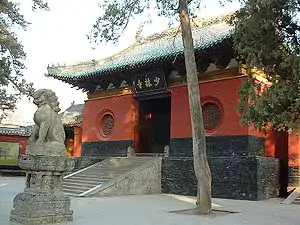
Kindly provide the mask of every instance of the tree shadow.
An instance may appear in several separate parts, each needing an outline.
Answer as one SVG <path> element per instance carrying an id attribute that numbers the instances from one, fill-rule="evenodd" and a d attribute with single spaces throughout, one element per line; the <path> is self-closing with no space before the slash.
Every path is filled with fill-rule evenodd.
<path id="1" fill-rule="evenodd" d="M 214 218 L 222 216 L 225 216 L 230 214 L 234 214 L 238 213 L 238 212 L 227 210 L 217 209 L 213 209 L 211 214 L 207 215 L 199 214 L 198 210 L 196 208 L 192 208 L 190 209 L 186 209 L 180 210 L 168 211 L 171 213 L 179 214 L 184 215 L 188 215 L 201 216 L 209 218 Z"/>

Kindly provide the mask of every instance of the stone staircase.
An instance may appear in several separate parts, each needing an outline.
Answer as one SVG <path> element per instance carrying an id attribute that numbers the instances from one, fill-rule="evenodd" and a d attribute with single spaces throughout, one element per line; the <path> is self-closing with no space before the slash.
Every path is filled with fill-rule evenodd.
<path id="1" fill-rule="evenodd" d="M 292 192 L 296 194 L 295 195 L 293 202 L 292 200 L 292 204 L 295 204 L 300 205 L 300 187 L 298 187 Z"/>
<path id="2" fill-rule="evenodd" d="M 298 188 L 295 188 L 292 192 L 282 203 L 283 205 L 287 205 L 294 204 L 300 205 L 300 187 L 296 187 Z"/>
<path id="3" fill-rule="evenodd" d="M 291 203 L 294 204 L 300 205 L 300 196 L 298 194 L 298 197 Z"/>
<path id="4" fill-rule="evenodd" d="M 104 196 L 134 194 L 143 194 L 160 192 L 161 168 L 161 157 L 113 157 L 100 162 L 64 177 L 63 184 L 63 192 L 68 195 L 80 197 L 87 196 Z M 148 188 L 147 185 L 151 185 Z"/>

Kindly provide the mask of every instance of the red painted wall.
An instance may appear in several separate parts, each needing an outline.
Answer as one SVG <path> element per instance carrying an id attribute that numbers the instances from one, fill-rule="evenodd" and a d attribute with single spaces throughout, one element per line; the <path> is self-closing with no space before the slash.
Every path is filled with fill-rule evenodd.
<path id="1" fill-rule="evenodd" d="M 223 115 L 221 124 L 218 129 L 211 133 L 207 133 L 207 136 L 219 136 L 242 135 L 251 135 L 265 138 L 265 156 L 270 157 L 275 157 L 276 132 L 271 132 L 265 135 L 256 130 L 251 126 L 240 126 L 240 118 L 236 111 L 237 104 L 239 96 L 238 96 L 237 92 L 244 79 L 243 77 L 234 77 L 230 78 L 213 81 L 200 82 L 199 86 L 202 103 L 209 99 L 216 100 L 221 104 Z M 188 93 L 187 86 L 182 85 L 170 88 L 172 95 L 172 101 L 171 105 L 172 109 L 171 116 L 171 138 L 177 138 L 192 137 L 189 106 L 188 99 Z"/>
<path id="2" fill-rule="evenodd" d="M 20 148 L 19 153 L 21 154 L 25 154 L 26 150 L 26 144 L 29 137 L 17 136 L 4 135 L 0 135 L 0 142 L 9 142 L 18 143 L 20 144 Z"/>
<path id="3" fill-rule="evenodd" d="M 80 127 L 75 126 L 74 129 L 74 143 L 73 154 L 71 154 L 75 157 L 80 157 L 81 155 L 81 151 L 82 135 L 82 128 Z"/>
<path id="4" fill-rule="evenodd" d="M 295 167 L 300 166 L 300 136 L 297 135 L 293 133 L 290 133 L 288 138 L 289 144 L 288 142 L 289 148 L 289 166 L 291 167 Z"/>
<path id="5" fill-rule="evenodd" d="M 276 155 L 276 145 L 278 145 L 276 135 L 276 131 L 271 131 L 266 135 L 265 136 L 262 134 L 258 132 L 252 131 L 252 129 L 249 129 L 249 135 L 252 135 L 260 137 L 265 137 L 265 156 L 268 157 L 275 157 Z"/>
<path id="6" fill-rule="evenodd" d="M 236 77 L 218 80 L 202 82 L 199 84 L 201 97 L 202 101 L 210 98 L 217 99 L 222 106 L 223 110 L 222 122 L 219 128 L 215 131 L 206 135 L 215 136 L 246 135 L 251 135 L 265 138 L 265 157 L 275 157 L 281 154 L 280 151 L 282 141 L 277 139 L 276 132 L 271 132 L 265 135 L 253 129 L 253 127 L 241 126 L 239 117 L 236 111 L 238 98 L 237 91 L 243 81 L 244 77 Z M 137 102 L 131 95 L 124 95 L 122 96 L 115 96 L 98 99 L 93 99 L 86 101 L 84 111 L 84 117 L 82 131 L 82 142 L 92 142 L 103 141 L 99 134 L 101 116 L 105 110 L 109 110 L 113 115 L 115 119 L 115 126 L 110 138 L 107 140 L 135 140 L 135 146 L 138 139 L 137 124 L 138 119 Z M 191 127 L 187 86 L 183 85 L 169 88 L 172 94 L 171 101 L 171 138 L 180 138 L 191 137 Z M 300 138 L 294 135 L 290 135 L 289 140 L 289 165 L 300 165 L 299 161 L 300 157 Z M 76 151 L 78 156 L 82 149 L 78 148 Z M 79 136 L 81 131 L 77 130 Z"/>
<path id="7" fill-rule="evenodd" d="M 87 100 L 85 104 L 83 117 L 82 136 L 82 142 L 95 142 L 107 139 L 101 139 L 99 132 L 101 128 L 100 124 L 101 118 L 103 114 L 106 110 L 113 114 L 115 120 L 113 132 L 108 140 L 134 140 L 134 121 L 136 109 L 136 103 L 132 96 L 133 95 L 125 95 L 121 96 L 117 96 L 99 99 L 95 99 Z"/>
<path id="8" fill-rule="evenodd" d="M 207 134 L 213 136 L 238 135 L 243 135 L 248 134 L 248 127 L 242 127 L 239 123 L 239 117 L 236 111 L 238 97 L 237 93 L 238 87 L 243 83 L 243 78 L 231 78 L 215 81 L 205 82 L 199 83 L 201 99 L 213 98 L 218 100 L 221 104 L 223 108 L 223 115 L 222 122 L 220 126 L 214 133 Z M 178 86 L 174 87 L 170 87 L 172 95 L 172 100 L 171 105 L 172 109 L 171 116 L 171 138 L 191 137 L 191 127 L 189 107 L 188 98 L 188 93 L 187 86 Z"/>

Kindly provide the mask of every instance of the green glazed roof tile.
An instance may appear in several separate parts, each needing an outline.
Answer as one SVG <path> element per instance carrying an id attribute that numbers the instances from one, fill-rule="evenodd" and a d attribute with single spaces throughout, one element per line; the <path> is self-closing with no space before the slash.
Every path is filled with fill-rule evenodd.
<path id="1" fill-rule="evenodd" d="M 145 39 L 140 43 L 136 43 L 121 52 L 103 60 L 95 60 L 70 66 L 66 66 L 48 67 L 48 76 L 52 76 L 63 80 L 78 79 L 82 79 L 89 76 L 98 76 L 116 71 L 121 71 L 128 67 L 142 66 L 153 62 L 163 60 L 183 53 L 183 48 L 181 36 L 179 32 L 175 37 L 175 34 L 158 36 L 151 39 Z M 194 28 L 192 32 L 194 41 L 194 47 L 196 51 L 206 49 L 219 43 L 230 37 L 233 27 L 224 22 L 199 28 Z"/>

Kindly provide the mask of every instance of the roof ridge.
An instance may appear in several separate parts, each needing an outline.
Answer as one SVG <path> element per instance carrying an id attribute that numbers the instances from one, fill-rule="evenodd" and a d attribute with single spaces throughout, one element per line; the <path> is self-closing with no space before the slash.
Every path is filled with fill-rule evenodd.
<path id="1" fill-rule="evenodd" d="M 229 22 L 229 21 L 235 13 L 236 12 L 232 12 L 223 15 L 210 18 L 207 19 L 203 18 L 195 18 L 191 20 L 191 25 L 192 29 L 200 28 L 204 28 L 212 25 L 221 23 L 225 22 Z M 168 37 L 174 37 L 175 34 L 179 32 L 177 31 L 180 29 L 180 26 L 170 28 L 161 32 L 145 36 L 136 37 L 138 38 L 137 42 L 140 44 L 142 44 L 149 41 L 153 41 L 167 36 Z"/>
<path id="2" fill-rule="evenodd" d="M 127 51 L 131 50 L 133 48 L 138 45 L 140 45 L 140 44 L 136 42 L 132 44 L 124 49 L 120 51 L 119 52 L 107 57 L 101 59 L 95 60 L 96 59 L 80 62 L 69 65 L 60 65 L 58 64 L 57 66 L 53 64 L 52 66 L 48 65 L 47 69 L 49 70 L 53 69 L 66 68 L 71 68 L 75 66 L 77 67 L 80 66 L 87 66 L 89 65 L 100 66 L 108 61 L 113 60 L 117 56 L 122 54 Z"/>
<path id="3" fill-rule="evenodd" d="M 25 127 L 0 127 L 0 135 L 9 135 L 26 136 L 30 136 L 31 133 L 33 128 L 32 126 L 27 126 Z"/>
<path id="4" fill-rule="evenodd" d="M 117 53 L 116 53 L 112 55 L 101 59 L 95 60 L 95 59 L 87 61 L 79 62 L 74 64 L 68 65 L 59 65 L 59 64 L 55 66 L 54 63 L 51 67 L 49 64 L 47 68 L 49 72 L 49 70 L 63 68 L 69 68 L 83 66 L 88 66 L 92 65 L 96 66 L 100 66 L 116 58 L 124 53 L 133 49 L 134 47 L 145 44 L 145 43 L 150 42 L 166 37 L 174 37 L 178 31 L 179 26 L 171 28 L 170 28 L 159 33 L 152 34 L 144 37 L 143 36 L 139 37 L 137 37 L 135 42 Z M 232 12 L 227 14 L 206 19 L 196 18 L 192 19 L 191 23 L 192 25 L 192 29 L 200 28 L 204 28 L 213 25 L 229 21 L 235 13 L 236 12 Z"/>
<path id="5" fill-rule="evenodd" d="M 102 75 L 119 71 L 132 70 L 141 67 L 146 64 L 162 60 L 167 60 L 171 57 L 175 56 L 179 54 L 183 54 L 183 47 L 182 42 L 178 36 L 174 36 L 174 28 L 173 33 L 168 30 L 164 32 L 164 36 L 160 36 L 151 40 L 145 41 L 141 43 L 136 42 L 123 50 L 109 57 L 97 60 L 88 61 L 68 66 L 64 66 L 48 67 L 48 76 L 63 80 L 80 80 L 89 77 Z M 231 17 L 227 16 L 228 17 L 223 17 L 209 20 L 205 20 L 195 25 L 193 30 L 194 46 L 196 51 L 198 51 L 209 48 L 231 37 L 233 28 L 234 27 L 225 22 Z M 170 43 L 173 35 L 174 41 Z M 167 32 L 169 32 L 169 36 L 165 36 Z"/>

